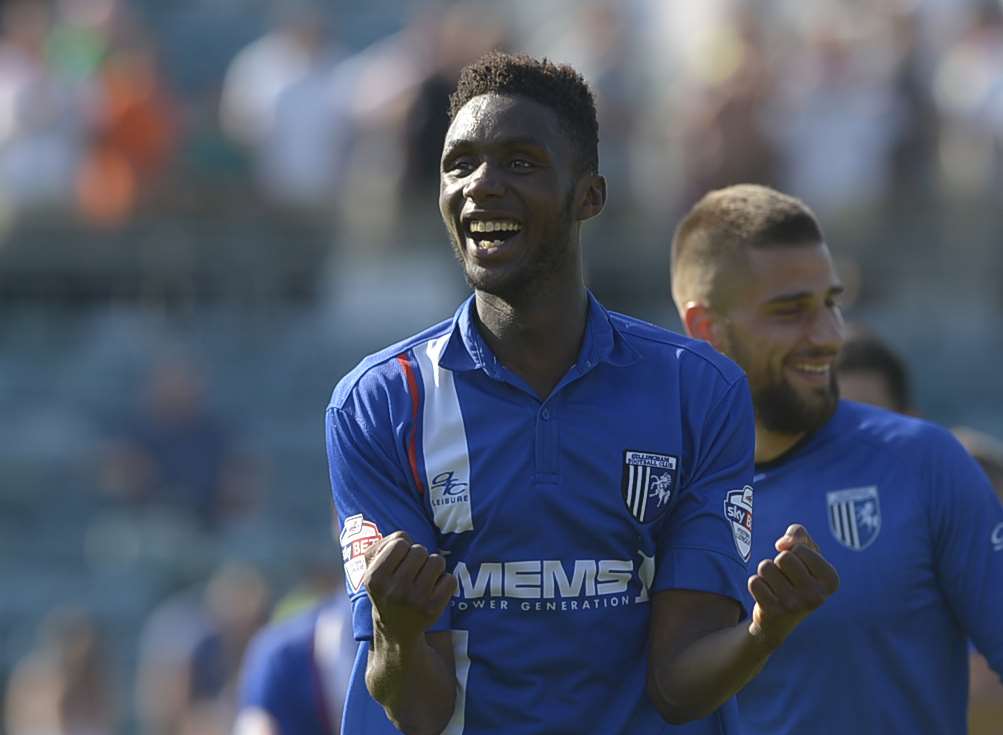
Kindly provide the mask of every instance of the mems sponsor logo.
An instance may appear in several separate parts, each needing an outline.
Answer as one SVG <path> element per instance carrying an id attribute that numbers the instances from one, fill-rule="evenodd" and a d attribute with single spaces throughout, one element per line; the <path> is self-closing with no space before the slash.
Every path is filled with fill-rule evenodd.
<path id="1" fill-rule="evenodd" d="M 647 591 L 654 573 L 642 575 L 632 560 L 595 560 L 587 559 L 566 563 L 559 560 L 536 560 L 501 562 L 487 562 L 470 567 L 463 561 L 457 562 L 452 571 L 458 581 L 458 588 L 452 603 L 453 608 L 462 611 L 474 609 L 537 611 L 577 611 L 624 606 L 648 601 Z M 638 579 L 631 592 L 632 581 Z"/>
<path id="2" fill-rule="evenodd" d="M 999 523 L 993 530 L 990 539 L 995 552 L 1003 551 L 1003 523 Z"/>

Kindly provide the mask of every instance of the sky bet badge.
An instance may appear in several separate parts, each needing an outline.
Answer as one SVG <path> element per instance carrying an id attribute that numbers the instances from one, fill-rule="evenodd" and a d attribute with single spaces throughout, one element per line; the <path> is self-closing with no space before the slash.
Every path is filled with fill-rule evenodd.
<path id="1" fill-rule="evenodd" d="M 725 515 L 731 525 L 737 550 L 744 561 L 748 563 L 751 553 L 753 488 L 747 485 L 742 488 L 728 492 L 724 502 L 724 509 Z"/>
<path id="2" fill-rule="evenodd" d="M 366 568 L 365 551 L 381 540 L 382 536 L 377 526 L 372 522 L 365 520 L 360 513 L 346 518 L 339 539 L 342 549 L 345 574 L 351 594 L 358 591 Z"/>
<path id="3" fill-rule="evenodd" d="M 626 450 L 623 469 L 622 492 L 627 508 L 636 519 L 643 523 L 648 522 L 661 515 L 668 505 L 676 481 L 677 457 L 670 455 L 630 450 Z"/>

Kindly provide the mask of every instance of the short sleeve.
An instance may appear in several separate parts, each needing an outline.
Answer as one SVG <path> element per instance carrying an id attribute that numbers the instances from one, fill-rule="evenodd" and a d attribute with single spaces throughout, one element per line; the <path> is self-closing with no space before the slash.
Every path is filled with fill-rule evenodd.
<path id="1" fill-rule="evenodd" d="M 333 496 L 338 518 L 346 581 L 353 609 L 353 629 L 356 640 L 371 640 L 372 634 L 371 603 L 361 583 L 365 549 L 382 538 L 398 530 L 403 530 L 416 542 L 431 550 L 438 549 L 437 533 L 428 513 L 424 497 L 409 479 L 396 454 L 394 443 L 396 435 L 389 417 L 381 424 L 372 411 L 363 412 L 331 406 L 326 413 L 326 439 Z M 448 607 L 438 621 L 429 628 L 429 632 L 449 630 L 450 616 Z"/>
<path id="2" fill-rule="evenodd" d="M 752 516 L 752 479 L 754 468 L 754 418 L 747 382 L 744 377 L 734 382 L 703 414 L 688 417 L 690 430 L 697 432 L 691 443 L 691 456 L 683 458 L 693 464 L 662 532 L 658 547 L 653 592 L 669 589 L 685 589 L 715 593 L 735 599 L 745 608 L 747 565 L 751 551 Z"/>
<path id="3" fill-rule="evenodd" d="M 931 526 L 938 582 L 955 616 L 968 636 L 998 674 L 1003 677 L 1003 546 L 1003 507 L 982 470 L 954 438 L 945 432 L 942 438 L 943 450 L 928 452 L 930 487 Z"/>

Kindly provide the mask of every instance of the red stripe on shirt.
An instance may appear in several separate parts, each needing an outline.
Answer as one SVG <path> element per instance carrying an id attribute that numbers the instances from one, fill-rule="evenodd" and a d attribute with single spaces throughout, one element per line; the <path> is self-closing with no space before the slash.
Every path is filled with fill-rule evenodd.
<path id="1" fill-rule="evenodd" d="M 416 433 L 420 404 L 419 391 L 414 369 L 406 353 L 403 353 L 397 357 L 405 376 L 409 393 L 411 398 L 412 409 L 411 416 L 412 420 L 407 441 L 407 451 L 413 478 L 419 494 L 424 494 L 424 486 L 420 476 L 417 463 L 416 440 Z"/>

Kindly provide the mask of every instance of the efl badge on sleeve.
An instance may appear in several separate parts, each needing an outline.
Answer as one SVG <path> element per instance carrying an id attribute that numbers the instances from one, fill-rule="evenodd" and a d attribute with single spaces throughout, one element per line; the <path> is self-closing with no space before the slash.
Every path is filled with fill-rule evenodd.
<path id="1" fill-rule="evenodd" d="M 731 526 L 737 550 L 744 561 L 748 563 L 751 553 L 752 533 L 753 497 L 753 488 L 747 485 L 740 489 L 732 490 L 727 493 L 724 503 L 724 513 Z"/>
<path id="2" fill-rule="evenodd" d="M 677 466 L 677 456 L 632 450 L 625 450 L 622 486 L 622 494 L 627 507 L 633 516 L 642 523 L 654 520 L 667 507 L 676 482 Z"/>
<path id="3" fill-rule="evenodd" d="M 372 522 L 365 520 L 362 514 L 358 514 L 346 518 L 339 539 L 342 547 L 345 575 L 349 589 L 352 594 L 358 591 L 366 568 L 365 551 L 383 538 L 377 526 Z"/>
<path id="4" fill-rule="evenodd" d="M 858 551 L 863 550 L 873 543 L 880 531 L 881 518 L 878 489 L 876 485 L 829 492 L 826 494 L 830 529 L 835 538 L 846 547 Z"/>

